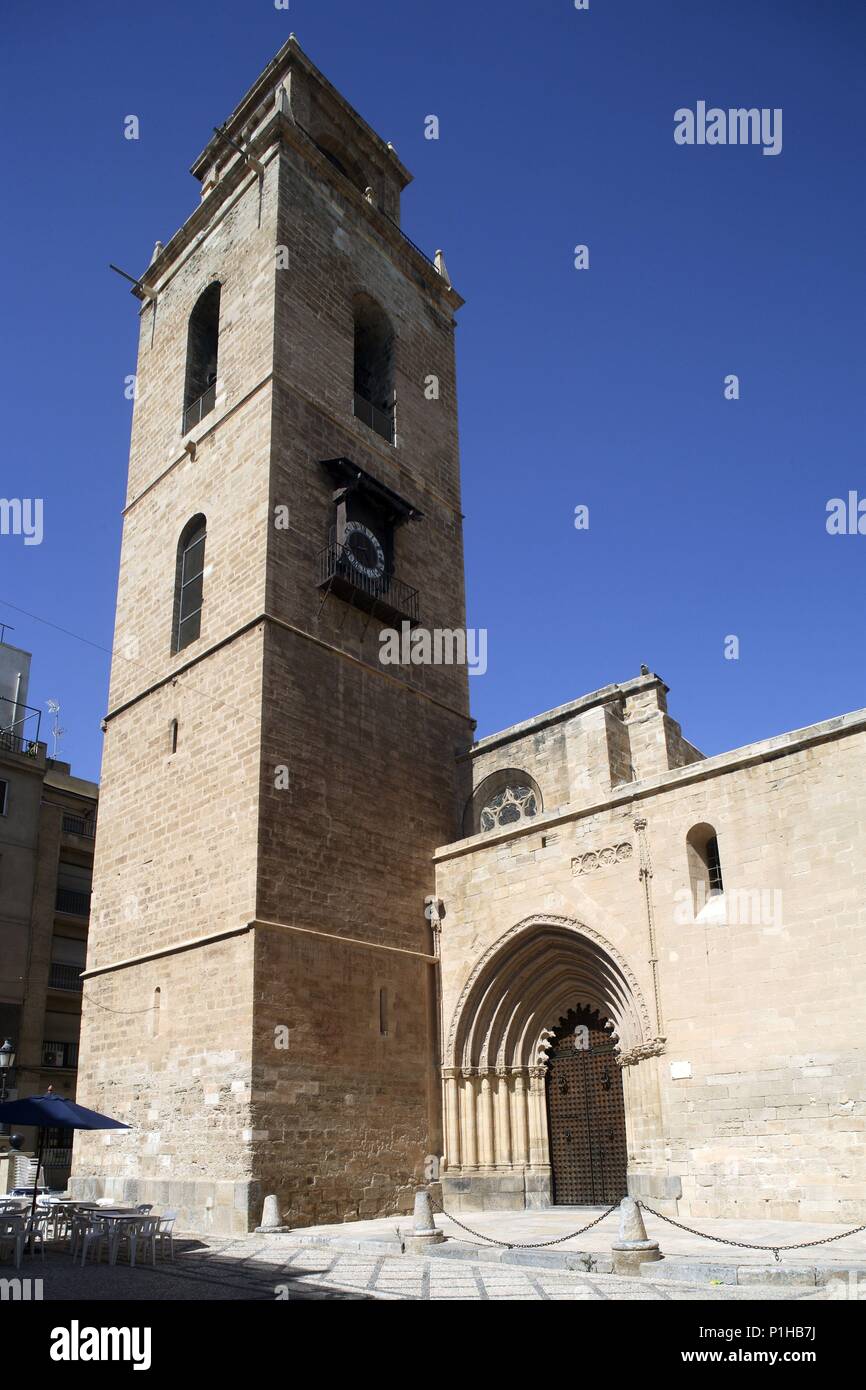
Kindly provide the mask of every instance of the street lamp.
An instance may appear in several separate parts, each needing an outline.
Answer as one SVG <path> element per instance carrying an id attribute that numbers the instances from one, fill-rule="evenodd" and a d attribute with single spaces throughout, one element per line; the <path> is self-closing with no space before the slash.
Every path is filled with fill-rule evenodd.
<path id="1" fill-rule="evenodd" d="M 7 1075 L 14 1066 L 16 1055 L 12 1041 L 8 1037 L 0 1048 L 0 1104 L 8 1099 L 7 1084 Z"/>

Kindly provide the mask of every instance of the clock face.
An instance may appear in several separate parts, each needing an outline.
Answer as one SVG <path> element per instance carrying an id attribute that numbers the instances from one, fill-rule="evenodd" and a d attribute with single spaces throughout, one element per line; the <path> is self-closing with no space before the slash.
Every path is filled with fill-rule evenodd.
<path id="1" fill-rule="evenodd" d="M 354 568 L 370 579 L 376 579 L 383 576 L 385 568 L 385 556 L 383 548 L 377 537 L 367 526 L 355 521 L 346 521 L 344 542 L 345 554 Z"/>

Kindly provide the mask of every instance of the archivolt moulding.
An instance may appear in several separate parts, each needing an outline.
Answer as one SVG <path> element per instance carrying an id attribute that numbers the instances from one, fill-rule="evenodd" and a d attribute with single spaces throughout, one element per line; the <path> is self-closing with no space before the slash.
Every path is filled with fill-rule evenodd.
<path id="1" fill-rule="evenodd" d="M 450 1022 L 445 1052 L 446 1065 L 465 1066 L 472 1060 L 469 1056 L 456 1056 L 459 1033 L 462 1053 L 471 1031 L 475 1034 L 470 1046 L 478 1050 L 476 1017 L 486 1012 L 486 1023 L 477 1017 L 484 1035 L 481 1047 L 485 1065 L 508 1065 L 514 1063 L 514 1056 L 504 1055 L 502 1042 L 494 1057 L 489 1052 L 495 1028 L 502 1034 L 502 1017 L 510 1009 L 517 1010 L 518 1002 L 509 995 L 508 973 L 524 939 L 549 929 L 550 937 L 540 939 L 547 949 L 539 955 L 539 974 L 543 975 L 548 957 L 567 957 L 567 938 L 573 935 L 575 942 L 595 947 L 600 985 L 609 989 L 613 979 L 621 999 L 620 1017 L 615 1018 L 616 1030 L 622 1036 L 624 1065 L 641 1059 L 639 1055 L 654 1055 L 650 1050 L 660 1042 L 654 1037 L 646 1002 L 633 971 L 617 948 L 600 933 L 575 919 L 549 914 L 538 914 L 523 919 L 503 933 L 478 959 L 461 991 Z M 554 962 L 551 972 L 551 1010 L 560 1002 L 555 990 L 563 988 L 563 979 Z M 545 1009 L 545 1000 L 541 996 L 534 1001 L 536 1011 Z M 592 955 L 579 957 L 581 966 L 585 971 Z M 473 1017 L 466 1018 L 466 1010 L 471 1000 Z M 494 1008 L 500 1014 L 494 1026 Z M 537 1065 L 534 1051 L 529 1059 Z M 535 1046 L 542 1041 L 539 1033 Z M 498 960 L 502 970 L 495 968 Z"/>

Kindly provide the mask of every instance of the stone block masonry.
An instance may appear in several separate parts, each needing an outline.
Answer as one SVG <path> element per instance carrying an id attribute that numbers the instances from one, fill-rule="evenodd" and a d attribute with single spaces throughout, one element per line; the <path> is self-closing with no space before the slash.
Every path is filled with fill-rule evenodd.
<path id="1" fill-rule="evenodd" d="M 378 661 L 380 618 L 319 587 L 319 556 L 332 540 L 336 488 L 322 461 L 348 458 L 387 496 L 405 498 L 414 515 L 393 532 L 393 573 L 419 593 L 424 621 L 446 627 L 465 626 L 453 338 L 460 297 L 399 232 L 399 197 L 409 173 L 291 40 L 241 102 L 226 127 L 255 156 L 256 168 L 215 137 L 193 167 L 203 189 L 202 203 L 151 264 L 143 281 L 157 296 L 143 304 L 109 711 L 80 1071 L 82 1101 L 129 1121 L 129 1134 L 84 1137 L 76 1149 L 76 1190 L 163 1201 L 199 1230 L 234 1231 L 257 1225 L 263 1193 L 276 1193 L 290 1224 L 406 1210 L 432 1144 L 441 1149 L 433 936 L 423 906 L 434 888 L 433 849 L 459 832 L 467 771 L 455 759 L 471 742 L 466 670 L 446 667 L 385 670 Z M 355 305 L 359 293 L 375 301 L 391 325 L 397 436 L 390 444 L 354 415 Z M 203 290 L 220 284 L 215 405 L 184 434 L 184 398 L 190 315 Z M 181 534 L 200 515 L 206 528 L 200 635 L 179 651 L 172 648 Z M 424 398 L 427 375 L 440 379 L 439 400 Z"/>

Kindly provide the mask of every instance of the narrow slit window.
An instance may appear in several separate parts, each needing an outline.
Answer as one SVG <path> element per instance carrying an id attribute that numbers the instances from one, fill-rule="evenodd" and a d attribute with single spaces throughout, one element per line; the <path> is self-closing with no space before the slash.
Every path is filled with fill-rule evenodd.
<path id="1" fill-rule="evenodd" d="M 380 988 L 379 993 L 379 1031 L 381 1037 L 388 1037 L 388 992 L 386 988 Z"/>

